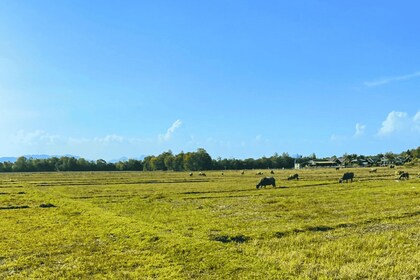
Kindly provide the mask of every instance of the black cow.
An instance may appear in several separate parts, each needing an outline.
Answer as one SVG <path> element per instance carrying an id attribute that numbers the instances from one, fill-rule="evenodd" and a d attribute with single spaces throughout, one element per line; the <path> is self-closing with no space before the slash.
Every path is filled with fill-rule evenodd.
<path id="1" fill-rule="evenodd" d="M 295 180 L 293 179 L 299 180 L 299 178 L 298 174 L 292 174 L 294 175 L 290 175 L 288 178 L 288 180 Z"/>
<path id="2" fill-rule="evenodd" d="M 399 176 L 399 180 L 403 180 L 407 179 L 408 181 L 409 177 L 409 173 L 408 172 L 404 172 Z"/>
<path id="3" fill-rule="evenodd" d="M 347 172 L 343 174 L 342 178 L 339 179 L 339 183 L 343 183 L 345 180 L 347 184 L 348 180 L 351 180 L 349 181 L 353 182 L 354 174 L 353 172 Z"/>
<path id="4" fill-rule="evenodd" d="M 276 187 L 275 180 L 275 178 L 273 177 L 265 177 L 261 179 L 260 182 L 256 185 L 256 189 L 262 188 L 268 185 L 273 185 L 271 186 Z"/>
<path id="5" fill-rule="evenodd" d="M 396 171 L 395 172 L 395 176 L 398 177 L 402 174 L 406 172 L 402 170 L 398 170 Z"/>

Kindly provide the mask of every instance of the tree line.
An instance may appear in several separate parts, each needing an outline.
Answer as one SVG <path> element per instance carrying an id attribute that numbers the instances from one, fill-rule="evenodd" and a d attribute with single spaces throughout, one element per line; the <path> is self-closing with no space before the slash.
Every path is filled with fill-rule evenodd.
<path id="1" fill-rule="evenodd" d="M 170 151 L 164 152 L 157 156 L 148 156 L 141 160 L 131 159 L 114 163 L 99 159 L 95 161 L 87 160 L 83 158 L 78 158 L 65 156 L 61 157 L 53 157 L 45 159 L 39 159 L 20 157 L 14 162 L 0 162 L 0 172 L 44 172 L 67 171 L 174 171 L 190 171 L 213 170 L 235 170 L 258 169 L 272 169 L 293 168 L 295 163 L 300 163 L 303 167 L 311 160 L 317 159 L 315 154 L 304 157 L 293 158 L 287 152 L 280 155 L 276 153 L 270 157 L 263 157 L 256 159 L 251 158 L 245 159 L 223 158 L 212 159 L 205 149 L 200 148 L 193 152 L 182 152 L 178 154 L 174 154 Z M 406 151 L 399 154 L 389 153 L 376 155 L 375 158 L 386 158 L 392 161 L 399 157 L 403 157 L 407 159 L 412 163 L 420 163 L 420 146 L 418 148 Z M 355 159 L 364 159 L 368 156 L 353 154 L 348 155 L 346 153 L 343 157 L 349 163 L 355 162 Z"/>

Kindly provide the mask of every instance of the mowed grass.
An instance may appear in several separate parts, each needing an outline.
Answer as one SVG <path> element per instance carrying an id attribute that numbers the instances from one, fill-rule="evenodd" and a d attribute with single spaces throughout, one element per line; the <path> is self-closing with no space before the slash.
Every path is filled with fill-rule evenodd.
<path id="1" fill-rule="evenodd" d="M 237 171 L 209 171 L 205 177 L 197 173 L 190 177 L 187 172 L 132 172 L 6 173 L 0 174 L 0 279 L 273 279 L 420 279 L 420 179 L 416 178 L 420 168 L 401 168 L 411 173 L 410 181 L 395 181 L 393 169 L 381 168 L 375 173 L 370 173 L 368 168 L 342 170 L 328 169 L 299 170 L 300 181 L 287 181 L 288 175 L 296 171 L 274 170 L 278 188 L 267 187 L 258 191 L 255 186 L 261 177 L 255 175 L 256 171 L 245 171 L 244 176 Z M 346 171 L 354 172 L 356 177 L 353 183 L 338 184 L 338 178 Z"/>

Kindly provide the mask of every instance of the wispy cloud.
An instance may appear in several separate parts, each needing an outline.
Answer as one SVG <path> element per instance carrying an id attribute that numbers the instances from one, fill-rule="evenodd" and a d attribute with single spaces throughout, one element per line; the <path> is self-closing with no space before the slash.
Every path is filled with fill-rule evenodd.
<path id="1" fill-rule="evenodd" d="M 375 87 L 380 86 L 394 82 L 412 79 L 418 77 L 420 77 L 420 71 L 414 73 L 405 75 L 389 77 L 387 77 L 380 79 L 372 81 L 368 81 L 364 82 L 364 85 L 367 87 Z"/>
<path id="2" fill-rule="evenodd" d="M 413 129 L 413 130 L 419 133 L 420 133 L 420 112 L 419 110 L 413 118 L 413 124 L 414 122 Z"/>
<path id="3" fill-rule="evenodd" d="M 12 135 L 12 139 L 18 143 L 22 144 L 23 145 L 30 145 L 28 146 L 41 144 L 50 145 L 56 144 L 60 139 L 61 141 L 61 137 L 57 135 L 53 135 L 42 130 L 28 131 L 21 130 L 16 133 L 17 134 Z"/>
<path id="4" fill-rule="evenodd" d="M 360 124 L 361 123 L 356 123 L 355 130 L 355 135 L 354 133 L 353 137 L 359 137 L 363 135 L 366 129 L 366 125 Z"/>
<path id="5" fill-rule="evenodd" d="M 120 143 L 124 142 L 126 139 L 124 137 L 114 134 L 110 134 L 112 135 L 106 135 L 105 137 L 95 138 L 94 137 L 94 142 L 103 143 L 111 143 L 115 142 Z"/>
<path id="6" fill-rule="evenodd" d="M 164 135 L 159 135 L 159 137 L 158 137 L 160 141 L 169 141 L 172 137 L 172 136 L 177 129 L 182 125 L 182 121 L 178 119 L 174 122 Z"/>

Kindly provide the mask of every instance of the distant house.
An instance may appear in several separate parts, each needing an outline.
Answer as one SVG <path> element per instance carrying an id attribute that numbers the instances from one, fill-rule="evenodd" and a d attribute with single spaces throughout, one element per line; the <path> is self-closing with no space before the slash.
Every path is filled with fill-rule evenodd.
<path id="1" fill-rule="evenodd" d="M 395 158 L 394 163 L 397 165 L 403 165 L 408 162 L 410 161 L 410 157 L 406 157 L 398 156 L 399 157 Z"/>
<path id="2" fill-rule="evenodd" d="M 311 167 L 336 167 L 341 165 L 341 161 L 337 159 L 332 159 L 330 160 L 311 160 L 308 162 L 308 166 Z"/>
<path id="3" fill-rule="evenodd" d="M 377 166 L 381 165 L 381 158 L 377 156 L 371 156 L 366 159 L 370 164 L 372 166 Z"/>
<path id="4" fill-rule="evenodd" d="M 392 164 L 393 165 L 403 165 L 411 160 L 412 159 L 408 156 L 405 157 L 401 156 L 397 156 L 396 158 L 390 159 L 384 156 L 379 160 L 377 164 L 383 166 L 387 166 Z"/>
<path id="5" fill-rule="evenodd" d="M 373 160 L 368 158 L 359 158 L 351 161 L 350 164 L 354 166 L 364 167 L 368 167 L 373 165 Z"/>
<path id="6" fill-rule="evenodd" d="M 382 157 L 380 160 L 380 165 L 383 166 L 387 166 L 393 163 L 391 160 L 386 157 Z"/>
<path id="7" fill-rule="evenodd" d="M 344 157 L 339 157 L 341 158 L 337 158 L 336 161 L 340 166 L 345 166 L 346 158 Z"/>

